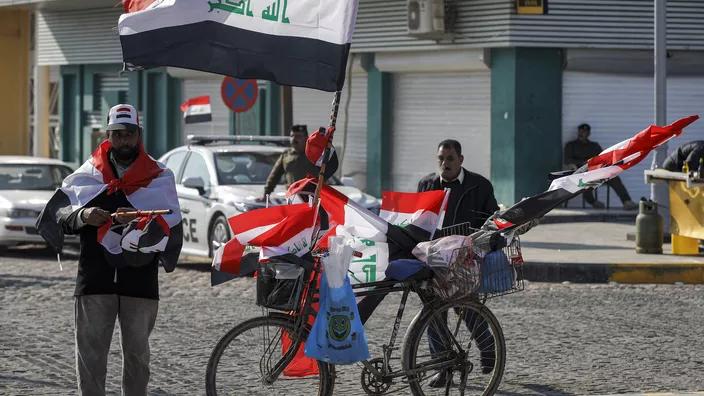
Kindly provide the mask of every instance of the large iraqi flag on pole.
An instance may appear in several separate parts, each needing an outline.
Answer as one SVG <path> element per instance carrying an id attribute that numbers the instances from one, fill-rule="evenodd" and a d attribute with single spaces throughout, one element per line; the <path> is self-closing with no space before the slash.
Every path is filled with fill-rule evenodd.
<path id="1" fill-rule="evenodd" d="M 124 7 L 132 12 L 121 15 L 118 26 L 125 65 L 128 70 L 165 66 L 171 66 L 204 71 L 241 78 L 262 79 L 273 81 L 283 85 L 307 87 L 327 91 L 339 91 L 343 87 L 347 60 L 356 17 L 358 0 L 168 0 L 156 1 L 144 7 L 148 2 L 134 0 Z"/>

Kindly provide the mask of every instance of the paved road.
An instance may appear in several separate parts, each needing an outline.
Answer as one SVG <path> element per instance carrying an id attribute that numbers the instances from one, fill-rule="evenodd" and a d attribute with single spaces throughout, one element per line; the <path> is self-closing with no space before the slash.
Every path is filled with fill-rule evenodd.
<path id="1" fill-rule="evenodd" d="M 530 283 L 525 291 L 489 302 L 505 330 L 509 352 L 502 392 L 511 395 L 605 394 L 630 392 L 695 391 L 704 389 L 704 287 L 688 285 L 571 285 Z M 53 257 L 35 250 L 10 252 L 0 257 L 0 395 L 59 395 L 74 394 L 72 295 L 77 262 L 64 259 L 62 273 Z M 239 280 L 214 288 L 209 287 L 209 274 L 192 266 L 161 277 L 161 303 L 157 327 L 152 338 L 152 368 L 151 395 L 204 395 L 204 371 L 210 351 L 222 334 L 234 324 L 261 312 L 253 303 L 254 291 L 251 280 Z M 381 340 L 388 331 L 390 319 L 395 314 L 397 298 L 389 298 L 369 323 L 367 335 L 372 340 Z M 358 366 L 340 367 L 336 395 L 360 395 Z M 120 362 L 116 331 L 110 358 L 108 388 L 112 395 L 119 392 Z M 408 310 L 407 323 L 418 304 L 413 302 Z M 295 389 L 289 389 L 285 394 L 295 394 Z M 253 394 L 249 388 L 240 394 Z"/>

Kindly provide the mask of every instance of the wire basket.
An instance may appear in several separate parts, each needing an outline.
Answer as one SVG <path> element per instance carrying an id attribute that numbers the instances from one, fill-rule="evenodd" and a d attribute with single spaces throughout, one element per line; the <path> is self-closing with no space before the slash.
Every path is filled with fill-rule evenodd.
<path id="1" fill-rule="evenodd" d="M 523 269 L 523 259 L 521 250 L 519 237 L 514 237 L 510 244 L 505 248 L 484 254 L 480 260 L 480 284 L 478 290 L 479 296 L 487 299 L 510 294 L 524 290 Z"/>
<path id="2" fill-rule="evenodd" d="M 285 311 L 294 311 L 298 309 L 300 304 L 301 296 L 304 286 L 304 269 L 296 264 L 284 262 L 262 262 L 260 266 L 257 278 L 256 291 L 256 301 L 257 305 L 270 309 Z"/>
<path id="3" fill-rule="evenodd" d="M 513 237 L 508 240 L 496 233 L 493 238 L 483 238 L 473 241 L 468 245 L 453 250 L 451 258 L 446 266 L 432 266 L 434 275 L 431 286 L 435 294 L 446 300 L 464 298 L 474 295 L 479 298 L 491 298 L 509 294 L 524 290 L 523 271 L 523 260 L 519 237 Z M 478 231 L 468 224 L 464 223 L 438 230 L 436 234 L 436 238 L 453 235 L 471 235 Z M 505 247 L 497 249 L 500 245 Z"/>

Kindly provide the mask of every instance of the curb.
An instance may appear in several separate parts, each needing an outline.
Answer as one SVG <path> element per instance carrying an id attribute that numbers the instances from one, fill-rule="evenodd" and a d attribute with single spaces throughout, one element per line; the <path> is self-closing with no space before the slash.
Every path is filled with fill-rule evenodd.
<path id="1" fill-rule="evenodd" d="M 650 283 L 661 284 L 673 284 L 677 283 L 692 284 L 704 284 L 704 263 L 697 262 L 685 263 L 578 263 L 571 263 L 526 262 L 523 267 L 523 278 L 528 281 L 541 282 L 602 283 L 616 282 L 630 284 Z"/>

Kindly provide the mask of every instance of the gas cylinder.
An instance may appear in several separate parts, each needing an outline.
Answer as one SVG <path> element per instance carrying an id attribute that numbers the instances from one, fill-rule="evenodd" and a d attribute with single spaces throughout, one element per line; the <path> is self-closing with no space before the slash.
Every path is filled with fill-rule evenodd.
<path id="1" fill-rule="evenodd" d="M 636 252 L 640 253 L 661 254 L 664 236 L 663 223 L 663 218 L 658 213 L 657 203 L 650 200 L 643 199 L 639 203 L 639 213 L 636 218 Z"/>

